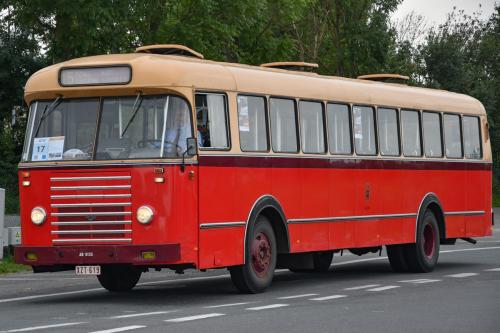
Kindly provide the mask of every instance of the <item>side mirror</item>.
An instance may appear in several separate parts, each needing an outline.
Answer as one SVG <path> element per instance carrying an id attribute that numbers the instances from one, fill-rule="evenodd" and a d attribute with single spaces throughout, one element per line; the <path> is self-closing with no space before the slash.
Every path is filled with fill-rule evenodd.
<path id="1" fill-rule="evenodd" d="M 186 155 L 190 157 L 195 156 L 197 151 L 197 142 L 196 138 L 191 137 L 186 139 L 186 147 L 187 147 L 186 151 Z"/>

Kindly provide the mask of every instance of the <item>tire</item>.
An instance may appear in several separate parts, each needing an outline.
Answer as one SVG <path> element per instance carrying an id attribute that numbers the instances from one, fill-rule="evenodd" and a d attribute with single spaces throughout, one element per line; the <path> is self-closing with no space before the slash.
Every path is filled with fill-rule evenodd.
<path id="1" fill-rule="evenodd" d="M 404 253 L 407 265 L 410 271 L 424 273 L 432 271 L 436 265 L 438 260 L 440 246 L 439 229 L 436 218 L 432 211 L 427 210 L 417 225 L 417 238 L 415 244 L 406 245 Z"/>
<path id="2" fill-rule="evenodd" d="M 112 292 L 122 292 L 129 291 L 135 287 L 140 278 L 142 273 L 140 269 L 129 265 L 108 265 L 102 267 L 101 274 L 97 276 L 102 287 Z"/>
<path id="3" fill-rule="evenodd" d="M 325 252 L 317 252 L 313 253 L 313 268 L 309 269 L 297 269 L 293 268 L 289 269 L 291 272 L 298 273 L 323 273 L 329 271 L 332 262 L 333 256 L 333 251 L 327 251 Z"/>
<path id="4" fill-rule="evenodd" d="M 232 282 L 240 292 L 253 294 L 263 292 L 272 283 L 277 260 L 277 248 L 275 235 L 269 220 L 264 216 L 259 216 L 255 223 L 249 227 L 247 234 L 245 253 L 245 264 L 240 266 L 233 266 L 229 268 Z"/>
<path id="5" fill-rule="evenodd" d="M 396 245 L 387 245 L 386 248 L 388 256 L 389 261 L 392 269 L 395 272 L 408 272 L 409 269 L 406 261 L 405 254 L 404 252 L 407 245 L 403 245 L 400 244 Z"/>

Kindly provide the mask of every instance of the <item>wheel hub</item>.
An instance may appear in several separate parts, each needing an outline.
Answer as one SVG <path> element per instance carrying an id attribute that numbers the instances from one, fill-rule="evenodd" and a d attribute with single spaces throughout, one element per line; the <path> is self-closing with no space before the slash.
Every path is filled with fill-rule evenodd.
<path id="1" fill-rule="evenodd" d="M 264 233 L 260 232 L 261 233 L 256 234 L 253 240 L 252 244 L 252 248 L 251 257 L 252 267 L 254 271 L 257 276 L 261 277 L 265 276 L 268 272 L 271 261 L 271 249 L 270 242 L 268 238 Z"/>
<path id="2" fill-rule="evenodd" d="M 423 238 L 424 242 L 423 243 L 424 252 L 425 254 L 429 259 L 433 257 L 435 250 L 435 245 L 436 239 L 434 229 L 432 225 L 429 224 L 424 227 Z"/>

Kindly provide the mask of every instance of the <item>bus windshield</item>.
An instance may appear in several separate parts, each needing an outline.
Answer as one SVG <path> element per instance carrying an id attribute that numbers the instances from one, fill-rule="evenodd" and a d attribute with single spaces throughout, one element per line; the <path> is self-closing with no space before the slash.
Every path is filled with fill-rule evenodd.
<path id="1" fill-rule="evenodd" d="M 83 99 L 73 99 L 42 101 L 34 102 L 31 106 L 26 140 L 23 155 L 23 161 L 30 162 L 69 160 L 113 160 L 181 157 L 186 148 L 186 139 L 193 136 L 188 103 L 179 96 L 143 96 L 111 97 Z"/>

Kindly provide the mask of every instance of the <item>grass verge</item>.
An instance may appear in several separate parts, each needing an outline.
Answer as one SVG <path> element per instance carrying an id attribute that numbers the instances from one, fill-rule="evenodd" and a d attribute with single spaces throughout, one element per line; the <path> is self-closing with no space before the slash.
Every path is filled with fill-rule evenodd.
<path id="1" fill-rule="evenodd" d="M 17 264 L 14 261 L 13 257 L 11 255 L 7 255 L 1 260 L 0 261 L 0 274 L 11 273 L 28 270 L 30 269 L 30 266 L 23 265 Z"/>

